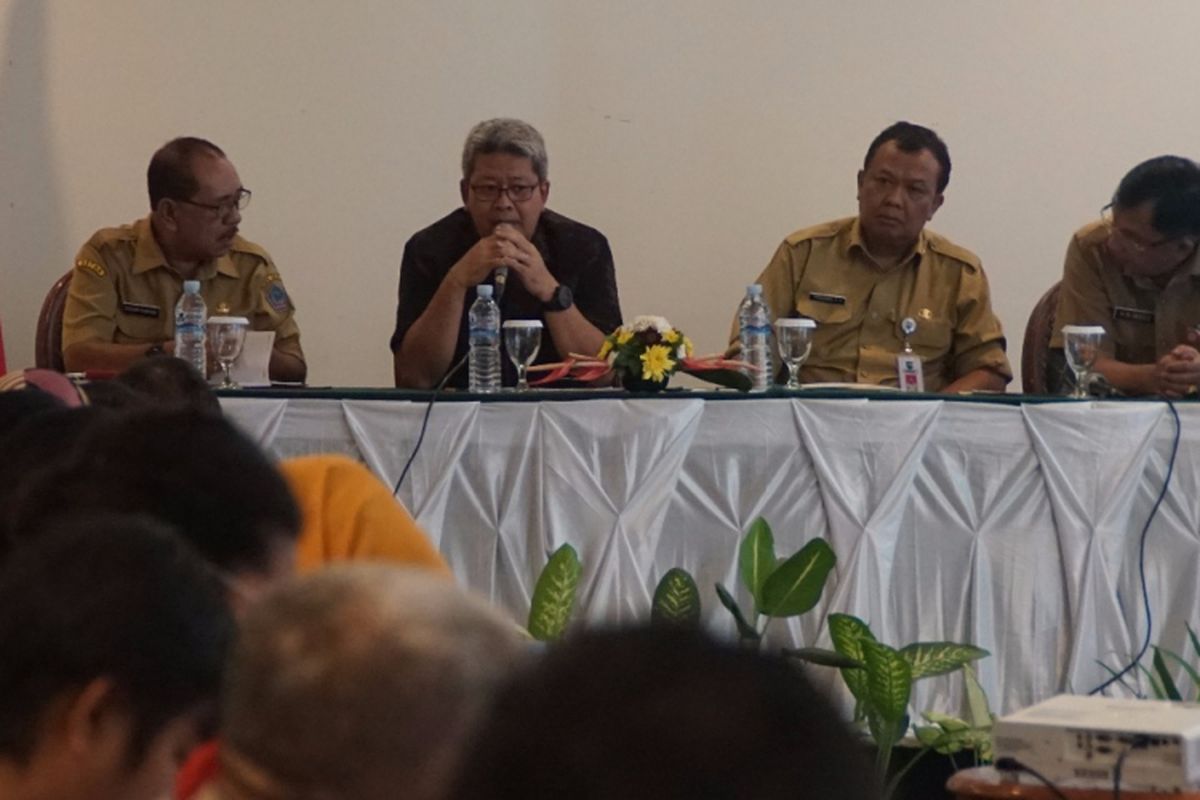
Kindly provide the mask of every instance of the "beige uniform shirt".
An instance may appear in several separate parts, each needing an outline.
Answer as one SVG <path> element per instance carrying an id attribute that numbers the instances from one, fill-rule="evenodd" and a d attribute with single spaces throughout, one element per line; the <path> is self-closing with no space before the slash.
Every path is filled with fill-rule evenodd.
<path id="1" fill-rule="evenodd" d="M 1098 221 L 1083 227 L 1072 236 L 1066 255 L 1055 327 L 1051 340 L 1051 348 L 1062 348 L 1061 326 L 1069 324 L 1102 325 L 1107 333 L 1102 348 L 1106 355 L 1131 364 L 1152 364 L 1180 343 L 1187 343 L 1186 333 L 1191 327 L 1200 324 L 1200 250 L 1183 263 L 1163 287 L 1148 278 L 1127 276 L 1108 255 L 1105 246 L 1109 234 L 1103 222 Z"/>
<path id="2" fill-rule="evenodd" d="M 169 266 L 151 230 L 149 216 L 132 224 L 98 230 L 82 247 L 76 258 L 63 320 L 63 348 L 84 341 L 151 344 L 165 341 L 174 336 L 174 307 L 182 293 L 183 278 Z M 237 236 L 228 253 L 200 267 L 194 277 L 199 280 L 209 315 L 247 316 L 252 330 L 275 330 L 275 348 L 303 360 L 299 330 L 294 318 L 294 306 L 269 255 L 262 247 Z"/>
<path id="3" fill-rule="evenodd" d="M 910 340 L 914 353 L 922 358 L 926 391 L 937 391 L 973 370 L 987 367 L 1011 381 L 1012 373 L 1005 351 L 1005 340 L 1000 323 L 991 309 L 989 287 L 980 262 L 973 253 L 928 230 L 922 232 L 914 249 L 900 264 L 887 270 L 878 266 L 866 252 L 856 216 L 804 229 L 786 238 L 758 279 L 774 319 L 785 317 L 806 317 L 817 321 L 812 350 L 800 373 L 803 382 L 846 382 L 898 386 L 896 356 L 904 349 L 901 321 L 909 317 L 918 325 Z M 736 347 L 738 328 L 735 317 L 730 343 Z"/>

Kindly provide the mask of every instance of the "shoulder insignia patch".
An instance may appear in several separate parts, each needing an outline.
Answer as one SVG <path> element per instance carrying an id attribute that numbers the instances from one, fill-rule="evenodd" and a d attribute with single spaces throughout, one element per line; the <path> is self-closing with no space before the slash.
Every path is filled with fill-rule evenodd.
<path id="1" fill-rule="evenodd" d="M 107 272 L 105 268 L 97 262 L 90 259 L 81 258 L 76 260 L 75 265 L 76 268 L 90 272 L 94 274 L 98 277 L 103 278 L 107 276 Z"/>
<path id="2" fill-rule="evenodd" d="M 282 284 L 276 280 L 267 287 L 265 295 L 268 305 L 275 311 L 279 313 L 284 313 L 288 311 L 290 307 L 290 301 L 287 293 Z"/>

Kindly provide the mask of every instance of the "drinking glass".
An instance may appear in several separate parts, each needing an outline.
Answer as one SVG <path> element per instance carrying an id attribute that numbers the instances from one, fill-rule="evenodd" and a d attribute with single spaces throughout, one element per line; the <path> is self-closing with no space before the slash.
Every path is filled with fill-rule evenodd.
<path id="1" fill-rule="evenodd" d="M 516 368 L 518 377 L 516 391 L 525 391 L 529 388 L 527 380 L 527 368 L 539 352 L 543 323 L 538 320 L 508 320 L 502 324 L 505 350 Z"/>
<path id="2" fill-rule="evenodd" d="M 794 390 L 800 388 L 799 374 L 800 369 L 810 353 L 812 345 L 812 337 L 816 324 L 815 320 L 804 318 L 781 318 L 775 321 L 776 340 L 781 359 L 787 367 L 789 377 L 785 388 Z"/>
<path id="3" fill-rule="evenodd" d="M 207 342 L 210 352 L 219 364 L 223 373 L 223 379 L 218 388 L 227 389 L 241 388 L 230 376 L 230 370 L 233 363 L 241 354 L 250 320 L 244 317 L 215 316 L 209 318 L 206 323 Z"/>
<path id="4" fill-rule="evenodd" d="M 1089 397 L 1088 386 L 1092 368 L 1100 352 L 1100 348 L 1105 332 L 1104 327 L 1091 325 L 1067 325 L 1062 328 L 1064 351 L 1067 363 L 1075 377 L 1075 388 L 1069 396 L 1077 400 Z"/>

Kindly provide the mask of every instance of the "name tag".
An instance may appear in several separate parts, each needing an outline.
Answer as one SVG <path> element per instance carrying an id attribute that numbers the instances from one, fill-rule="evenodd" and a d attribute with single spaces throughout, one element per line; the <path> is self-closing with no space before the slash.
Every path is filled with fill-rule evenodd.
<path id="1" fill-rule="evenodd" d="M 813 292 L 809 292 L 809 297 L 812 301 L 817 302 L 838 305 L 846 305 L 846 297 L 839 295 Z"/>
<path id="2" fill-rule="evenodd" d="M 1113 309 L 1112 315 L 1115 320 L 1124 320 L 1152 324 L 1155 319 L 1155 312 L 1148 310 L 1118 306 Z"/>
<path id="3" fill-rule="evenodd" d="M 897 373 L 900 392 L 924 392 L 922 360 L 919 356 L 909 353 L 902 353 L 897 355 Z"/>
<path id="4" fill-rule="evenodd" d="M 155 318 L 160 316 L 160 308 L 152 305 L 122 302 L 120 308 L 122 312 L 132 315 Z"/>

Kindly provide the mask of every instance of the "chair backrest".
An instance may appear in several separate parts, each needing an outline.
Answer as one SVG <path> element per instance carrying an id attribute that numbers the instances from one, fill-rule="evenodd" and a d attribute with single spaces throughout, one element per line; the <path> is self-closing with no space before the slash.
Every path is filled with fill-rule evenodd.
<path id="1" fill-rule="evenodd" d="M 2 326 L 0 326 L 0 375 L 4 375 L 7 371 L 4 346 L 3 339 Z"/>
<path id="2" fill-rule="evenodd" d="M 1026 325 L 1022 353 L 1022 387 L 1025 394 L 1049 394 L 1047 367 L 1050 340 L 1055 327 L 1056 315 L 1061 285 L 1061 280 L 1049 288 L 1034 306 Z"/>
<path id="3" fill-rule="evenodd" d="M 62 325 L 64 309 L 70 283 L 73 272 L 66 272 L 49 290 L 43 302 L 38 320 L 35 347 L 35 365 L 39 368 L 55 370 L 61 372 L 65 371 L 62 349 Z"/>

